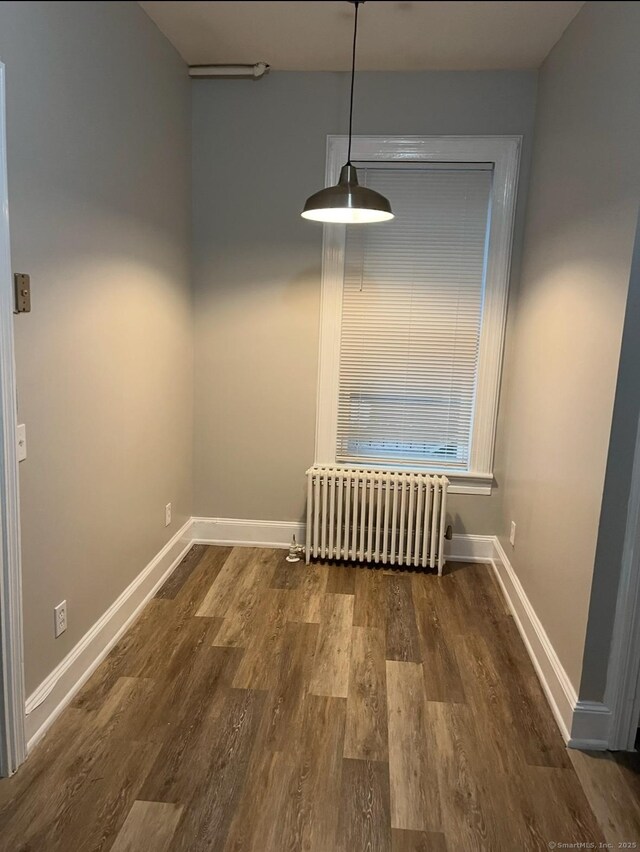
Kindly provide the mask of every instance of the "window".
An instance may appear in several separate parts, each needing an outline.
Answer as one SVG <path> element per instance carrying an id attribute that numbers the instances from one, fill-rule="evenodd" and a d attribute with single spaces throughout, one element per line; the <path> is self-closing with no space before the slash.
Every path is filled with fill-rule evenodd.
<path id="1" fill-rule="evenodd" d="M 354 159 L 361 181 L 391 199 L 396 219 L 371 226 L 325 226 L 319 396 L 315 463 L 441 472 L 450 476 L 452 491 L 489 494 L 492 480 L 492 462 L 518 160 L 518 138 L 358 138 L 354 139 Z M 329 137 L 327 183 L 333 182 L 345 154 L 343 137 Z"/>

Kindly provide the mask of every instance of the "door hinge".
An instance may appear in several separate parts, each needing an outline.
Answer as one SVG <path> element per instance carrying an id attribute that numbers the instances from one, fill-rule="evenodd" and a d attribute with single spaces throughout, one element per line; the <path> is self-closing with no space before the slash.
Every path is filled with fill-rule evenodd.
<path id="1" fill-rule="evenodd" d="M 31 308 L 30 277 L 28 274 L 20 273 L 14 273 L 15 302 L 14 313 L 30 312 Z"/>

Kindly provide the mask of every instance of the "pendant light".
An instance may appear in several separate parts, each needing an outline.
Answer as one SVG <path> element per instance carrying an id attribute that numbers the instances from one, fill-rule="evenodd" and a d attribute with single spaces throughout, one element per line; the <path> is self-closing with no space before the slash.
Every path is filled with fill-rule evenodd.
<path id="1" fill-rule="evenodd" d="M 390 220 L 394 217 L 389 201 L 381 194 L 359 185 L 356 169 L 351 162 L 353 102 L 358 12 L 358 7 L 365 0 L 350 0 L 355 7 L 354 31 L 353 40 L 350 100 L 348 155 L 346 164 L 342 167 L 337 185 L 323 189 L 308 198 L 301 214 L 306 219 L 330 223 L 360 224 Z"/>

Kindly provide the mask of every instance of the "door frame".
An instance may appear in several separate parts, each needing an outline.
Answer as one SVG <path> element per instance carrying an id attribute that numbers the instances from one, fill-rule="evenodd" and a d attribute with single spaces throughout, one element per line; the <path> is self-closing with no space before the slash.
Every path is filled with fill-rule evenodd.
<path id="1" fill-rule="evenodd" d="M 640 417 L 637 430 L 625 535 L 613 633 L 604 702 L 611 712 L 607 746 L 611 750 L 633 751 L 640 717 Z"/>
<path id="2" fill-rule="evenodd" d="M 626 520 L 615 613 L 604 698 L 604 703 L 610 712 L 610 717 L 606 747 L 611 750 L 634 750 L 640 717 L 640 411 L 637 424 L 628 502 L 626 508 Z M 630 287 L 637 293 L 640 286 L 640 213 L 637 223 L 631 266 Z"/>
<path id="3" fill-rule="evenodd" d="M 19 489 L 17 451 L 17 405 L 13 323 L 14 296 L 13 291 L 10 246 L 6 142 L 5 65 L 0 61 L 0 692 L 0 775 L 5 776 L 11 775 L 26 758 L 24 663 L 23 642 Z"/>

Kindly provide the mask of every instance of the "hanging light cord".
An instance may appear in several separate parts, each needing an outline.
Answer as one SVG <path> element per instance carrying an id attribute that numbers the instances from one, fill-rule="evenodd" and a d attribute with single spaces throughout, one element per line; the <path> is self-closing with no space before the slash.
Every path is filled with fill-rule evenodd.
<path id="1" fill-rule="evenodd" d="M 355 0 L 355 11 L 354 28 L 352 54 L 352 64 L 351 77 L 350 100 L 349 127 L 348 152 L 347 165 L 351 164 L 352 123 L 353 115 L 354 83 L 356 55 L 356 46 L 358 19 L 358 10 L 361 0 Z"/>

